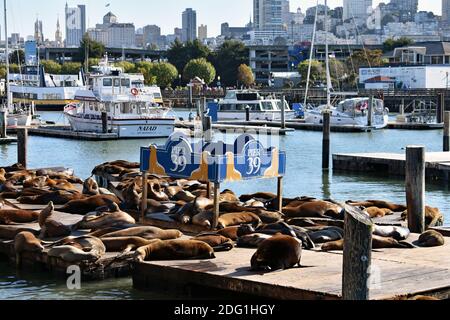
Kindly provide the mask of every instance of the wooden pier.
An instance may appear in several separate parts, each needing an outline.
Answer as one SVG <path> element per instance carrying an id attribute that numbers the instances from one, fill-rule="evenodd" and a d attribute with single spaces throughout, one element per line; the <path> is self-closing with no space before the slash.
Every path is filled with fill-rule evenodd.
<path id="1" fill-rule="evenodd" d="M 216 258 L 211 260 L 159 261 L 136 263 L 133 269 L 133 282 L 135 289 L 150 290 L 156 287 L 187 293 L 191 292 L 202 293 L 207 297 L 213 297 L 214 293 L 230 297 L 251 296 L 262 298 L 277 299 L 338 300 L 342 298 L 342 276 L 343 252 L 303 251 L 301 262 L 303 267 L 263 274 L 249 271 L 251 257 L 256 250 L 236 248 L 229 252 L 216 253 Z M 370 300 L 383 300 L 407 298 L 418 294 L 434 296 L 448 300 L 450 292 L 450 257 L 448 253 L 450 248 L 450 238 L 446 238 L 446 245 L 441 247 L 409 249 L 377 249 L 372 252 L 372 277 L 370 281 Z M 416 240 L 419 235 L 411 235 L 409 240 Z"/>
<path id="2" fill-rule="evenodd" d="M 438 124 L 438 123 L 433 124 L 419 123 L 407 123 L 393 122 L 389 122 L 387 129 L 408 130 L 441 130 L 445 127 L 443 123 Z"/>
<path id="3" fill-rule="evenodd" d="M 261 123 L 257 122 L 219 122 L 212 125 L 212 130 L 217 130 L 223 132 L 233 132 L 261 134 L 285 135 L 289 132 L 296 131 L 292 128 L 281 129 L 281 124 L 279 124 L 268 122 Z M 176 128 L 187 128 L 193 130 L 195 129 L 195 124 L 192 122 L 181 121 L 176 123 Z"/>
<path id="4" fill-rule="evenodd" d="M 333 166 L 334 170 L 357 172 L 377 173 L 386 175 L 401 176 L 405 175 L 405 153 L 362 153 L 358 154 L 333 154 Z M 428 152 L 426 155 L 426 177 L 430 180 L 440 180 L 448 182 L 450 181 L 450 153 L 446 152 Z"/>

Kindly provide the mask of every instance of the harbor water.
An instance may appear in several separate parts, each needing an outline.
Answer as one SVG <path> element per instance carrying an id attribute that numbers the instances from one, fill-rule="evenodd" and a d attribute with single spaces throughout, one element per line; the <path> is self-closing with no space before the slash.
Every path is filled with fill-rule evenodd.
<path id="1" fill-rule="evenodd" d="M 340 201 L 351 200 L 380 199 L 401 203 L 405 203 L 405 192 L 404 179 L 380 175 L 358 174 L 330 172 L 323 172 L 321 168 L 321 152 L 322 132 L 297 131 L 279 138 L 280 148 L 287 152 L 287 172 L 284 181 L 284 196 L 290 197 L 305 196 L 313 196 L 319 198 L 330 198 Z M 166 139 L 150 140 L 128 140 L 97 142 L 69 140 L 30 136 L 28 148 L 28 164 L 31 168 L 62 166 L 73 168 L 76 174 L 83 179 L 89 177 L 94 166 L 104 162 L 120 159 L 134 161 L 139 161 L 139 148 L 152 143 L 163 144 Z M 35 274 L 17 275 L 15 269 L 5 262 L 0 262 L 0 299 L 12 299 L 16 298 L 29 299 L 148 299 L 161 297 L 156 294 L 141 293 L 133 290 L 130 279 L 112 280 L 82 284 L 82 289 L 73 291 L 67 290 L 64 282 L 45 274 Z M 331 133 L 331 153 L 387 152 L 402 153 L 407 145 L 425 145 L 428 151 L 442 151 L 442 130 L 421 131 L 382 130 L 369 133 Z M 427 183 L 426 192 L 426 201 L 428 205 L 439 208 L 444 215 L 446 226 L 450 226 L 450 192 L 448 186 L 442 183 Z M 222 188 L 230 188 L 238 194 L 266 191 L 276 192 L 276 181 L 268 180 L 224 184 Z M 0 166 L 14 164 L 17 160 L 16 144 L 0 146 Z M 42 113 L 42 119 L 63 122 L 63 117 L 60 113 Z M 187 119 L 189 111 L 176 112 L 181 117 Z M 225 136 L 228 143 L 233 141 L 234 135 Z M 219 133 L 216 138 L 223 137 Z"/>

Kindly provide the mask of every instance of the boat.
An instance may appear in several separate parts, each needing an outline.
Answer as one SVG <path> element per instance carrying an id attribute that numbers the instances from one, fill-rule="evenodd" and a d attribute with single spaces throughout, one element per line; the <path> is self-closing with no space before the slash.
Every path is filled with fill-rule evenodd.
<path id="1" fill-rule="evenodd" d="M 246 108 L 249 107 L 250 111 L 250 121 L 256 120 L 275 121 L 280 121 L 283 105 L 285 110 L 285 120 L 293 120 L 296 116 L 295 111 L 291 110 L 287 102 L 271 97 L 262 97 L 258 91 L 254 90 L 229 90 L 224 99 L 219 100 L 217 114 L 218 121 L 238 120 L 245 121 L 246 119 Z"/>
<path id="2" fill-rule="evenodd" d="M 336 107 L 331 106 L 327 109 L 331 113 L 330 124 L 334 126 L 345 126 L 366 127 L 374 129 L 383 129 L 388 125 L 389 119 L 389 110 L 384 107 L 384 101 L 379 99 L 361 98 L 353 98 L 349 99 L 346 99 L 339 103 Z M 326 108 L 326 104 L 315 108 L 307 108 L 304 112 L 305 123 L 314 124 L 323 124 L 323 113 Z M 372 108 L 369 108 L 370 102 L 372 100 Z M 372 113 L 372 118 L 369 117 L 370 110 Z"/>

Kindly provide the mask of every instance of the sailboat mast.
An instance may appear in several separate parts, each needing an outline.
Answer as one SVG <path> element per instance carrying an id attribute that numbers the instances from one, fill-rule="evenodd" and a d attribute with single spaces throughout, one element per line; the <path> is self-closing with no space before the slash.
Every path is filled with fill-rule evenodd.
<path id="1" fill-rule="evenodd" d="M 328 4 L 327 6 L 328 1 L 326 0 L 325 1 L 325 15 L 324 19 L 325 39 L 325 53 L 326 57 L 325 58 L 326 64 L 326 68 L 327 88 L 327 108 L 330 108 L 331 104 L 331 79 L 330 72 L 329 55 L 328 34 Z"/>
<path id="2" fill-rule="evenodd" d="M 6 83 L 7 101 L 7 105 L 6 106 L 8 111 L 10 108 L 11 103 L 10 98 L 10 80 L 9 59 L 9 53 L 8 34 L 7 13 L 7 0 L 4 0 L 4 20 L 5 24 L 4 28 L 5 34 L 5 42 L 6 72 Z"/>

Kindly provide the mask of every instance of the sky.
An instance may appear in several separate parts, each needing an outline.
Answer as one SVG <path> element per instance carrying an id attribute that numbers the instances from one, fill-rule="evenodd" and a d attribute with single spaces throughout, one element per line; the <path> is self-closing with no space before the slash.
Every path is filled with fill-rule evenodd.
<path id="1" fill-rule="evenodd" d="M 197 11 L 197 25 L 206 24 L 208 28 L 208 36 L 215 36 L 220 34 L 220 24 L 227 21 L 231 26 L 243 26 L 248 22 L 252 14 L 253 0 L 137 0 L 68 0 L 69 7 L 79 4 L 87 5 L 88 27 L 93 26 L 97 23 L 101 23 L 103 17 L 108 11 L 112 11 L 118 18 L 120 22 L 133 22 L 137 28 L 150 24 L 155 24 L 161 27 L 162 34 L 172 34 L 174 27 L 181 27 L 181 14 L 184 9 L 190 7 Z M 34 22 L 38 16 L 43 22 L 44 37 L 53 40 L 56 29 L 56 23 L 58 16 L 64 33 L 64 15 L 65 0 L 7 0 L 9 13 L 8 28 L 8 34 L 15 32 L 25 36 L 34 34 Z M 437 15 L 441 15 L 441 0 L 419 0 L 419 10 L 433 11 Z M 315 5 L 318 0 L 290 0 L 291 11 L 295 11 L 300 6 L 304 13 L 307 8 Z M 330 7 L 342 6 L 343 0 L 328 0 Z M 0 14 L 2 30 L 1 38 L 4 38 L 3 23 L 3 14 Z M 382 2 L 388 3 L 389 0 L 373 0 L 375 6 Z M 319 3 L 324 3 L 324 0 L 319 0 Z M 0 7 L 3 13 L 3 3 Z M 104 7 L 109 3 L 110 7 Z"/>

